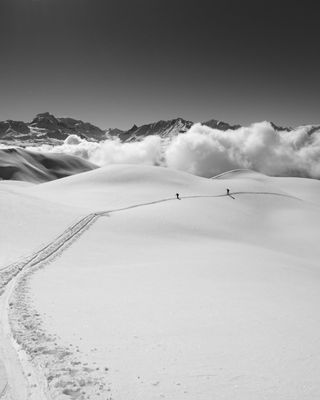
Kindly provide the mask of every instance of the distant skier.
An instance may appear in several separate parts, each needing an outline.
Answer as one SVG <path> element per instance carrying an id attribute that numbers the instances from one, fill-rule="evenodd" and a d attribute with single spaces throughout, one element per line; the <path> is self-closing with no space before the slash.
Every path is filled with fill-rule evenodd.
<path id="1" fill-rule="evenodd" d="M 180 196 L 179 198 L 179 193 L 176 193 L 176 196 L 178 200 L 181 200 Z"/>
<path id="2" fill-rule="evenodd" d="M 229 189 L 225 189 L 227 190 L 227 195 L 230 195 L 230 190 Z"/>

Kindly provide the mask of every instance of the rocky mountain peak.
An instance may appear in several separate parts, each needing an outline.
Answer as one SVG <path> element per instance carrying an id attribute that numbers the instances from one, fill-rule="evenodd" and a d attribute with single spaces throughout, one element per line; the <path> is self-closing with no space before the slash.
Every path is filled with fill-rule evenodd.
<path id="1" fill-rule="evenodd" d="M 224 131 L 229 130 L 235 130 L 240 128 L 242 126 L 237 124 L 236 125 L 232 125 L 223 121 L 222 121 L 215 119 L 209 119 L 211 120 L 202 123 L 202 125 L 203 125 L 216 129 Z"/>
<path id="2" fill-rule="evenodd" d="M 32 121 L 30 125 L 33 126 L 35 126 L 39 128 L 50 129 L 54 128 L 56 129 L 58 125 L 58 121 L 55 116 L 49 113 L 50 112 L 44 112 L 46 113 L 41 113 L 36 115 L 36 116 Z"/>

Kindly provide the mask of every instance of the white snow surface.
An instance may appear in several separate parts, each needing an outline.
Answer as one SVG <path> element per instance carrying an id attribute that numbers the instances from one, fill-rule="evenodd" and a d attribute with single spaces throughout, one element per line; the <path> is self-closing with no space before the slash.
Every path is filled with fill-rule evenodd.
<path id="1" fill-rule="evenodd" d="M 0 181 L 0 268 L 24 256 L 28 255 L 36 249 L 41 246 L 48 243 L 54 236 L 59 234 L 79 216 L 79 211 L 67 206 L 63 207 L 49 199 L 46 200 L 38 199 L 28 193 L 29 190 L 31 192 L 37 186 L 31 183 L 19 181 Z"/>
<path id="2" fill-rule="evenodd" d="M 18 280 L 10 313 L 13 333 L 32 356 L 29 360 L 48 381 L 48 396 L 53 399 L 86 399 L 141 400 L 152 399 L 233 400 L 266 399 L 307 400 L 320 398 L 320 321 L 318 309 L 320 302 L 320 248 L 318 243 L 320 227 L 320 182 L 312 179 L 294 178 L 273 178 L 247 170 L 236 170 L 210 180 L 167 168 L 136 165 L 112 165 L 89 172 L 38 185 L 0 184 L 1 198 L 1 264 L 40 248 L 43 242 L 51 240 L 78 218 L 90 213 L 102 212 L 85 232 L 59 253 L 60 257 Z M 33 330 L 47 335 L 35 352 L 34 331 L 25 328 L 26 320 L 35 316 L 38 322 Z M 71 352 L 61 362 L 61 351 L 52 350 L 52 342 L 61 349 Z M 4 210 L 5 204 L 18 212 L 7 215 Z M 175 193 L 180 193 L 181 201 L 176 199 Z M 228 187 L 232 196 L 225 196 Z"/>

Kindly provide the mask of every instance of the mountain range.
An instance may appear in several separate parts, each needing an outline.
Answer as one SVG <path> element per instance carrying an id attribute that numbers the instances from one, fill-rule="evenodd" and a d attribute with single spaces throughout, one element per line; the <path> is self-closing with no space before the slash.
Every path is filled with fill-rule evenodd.
<path id="1" fill-rule="evenodd" d="M 57 144 L 64 140 L 71 134 L 76 134 L 82 138 L 93 140 L 102 140 L 106 138 L 106 132 L 92 124 L 71 118 L 58 118 L 47 112 L 38 114 L 31 122 L 16 121 L 10 120 L 0 122 L 0 140 L 2 143 L 7 142 L 17 142 L 26 143 L 30 142 L 39 144 L 40 143 L 44 143 Z"/>
<path id="2" fill-rule="evenodd" d="M 165 139 L 170 139 L 178 134 L 187 132 L 194 123 L 194 122 L 181 118 L 177 118 L 169 120 L 163 120 L 139 126 L 134 125 L 128 130 L 123 130 L 116 128 L 102 129 L 90 123 L 71 118 L 61 117 L 56 117 L 48 112 L 38 114 L 31 122 L 7 120 L 0 123 L 0 143 L 10 145 L 26 146 L 44 144 L 59 144 L 70 135 L 74 134 L 89 141 L 100 141 L 117 137 L 123 142 L 138 141 L 149 135 L 158 135 Z M 242 125 L 232 125 L 228 123 L 214 119 L 202 122 L 202 124 L 222 131 L 239 129 Z M 291 131 L 292 127 L 280 127 L 271 122 L 272 127 L 277 131 Z M 310 134 L 320 130 L 320 125 L 310 125 Z"/>

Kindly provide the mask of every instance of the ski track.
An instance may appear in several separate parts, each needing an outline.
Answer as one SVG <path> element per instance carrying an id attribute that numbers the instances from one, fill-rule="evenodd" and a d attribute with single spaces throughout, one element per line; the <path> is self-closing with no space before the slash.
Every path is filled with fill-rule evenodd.
<path id="1" fill-rule="evenodd" d="M 8 315 L 0 320 L 0 335 L 1 343 L 11 342 L 11 349 L 2 348 L 0 353 L 5 359 L 3 365 L 0 359 L 0 369 L 7 371 L 7 376 L 1 377 L 0 396 L 0 400 L 21 400 L 12 396 L 12 393 L 16 393 L 13 387 L 17 382 L 12 385 L 11 380 L 16 381 L 15 377 L 11 376 L 8 372 L 12 369 L 7 364 L 12 361 L 12 351 L 18 352 L 19 347 L 14 338 L 11 328 L 8 314 L 10 306 L 9 301 L 15 286 L 17 286 L 21 279 L 41 267 L 53 261 L 56 257 L 60 255 L 89 228 L 100 217 L 115 213 L 170 201 L 177 201 L 176 197 L 171 197 L 125 207 L 91 213 L 85 216 L 70 226 L 62 233 L 45 246 L 31 255 L 0 269 L 0 308 Z M 44 382 L 39 382 L 34 384 L 34 376 L 29 371 L 32 369 L 26 353 L 24 358 L 18 357 L 20 365 L 20 375 L 24 377 L 25 393 L 28 393 L 28 399 L 45 400 L 51 398 L 47 388 L 44 388 Z M 302 201 L 300 198 L 283 193 L 271 192 L 249 192 L 239 191 L 228 194 L 214 195 L 198 195 L 182 196 L 181 199 L 210 198 L 233 197 L 230 195 L 268 195 L 285 197 L 297 200 Z M 27 370 L 28 376 L 32 375 L 33 381 L 27 378 Z M 34 388 L 30 392 L 30 385 Z M 23 384 L 20 379 L 19 385 Z M 22 400 L 26 399 L 21 397 Z"/>

